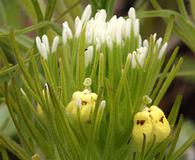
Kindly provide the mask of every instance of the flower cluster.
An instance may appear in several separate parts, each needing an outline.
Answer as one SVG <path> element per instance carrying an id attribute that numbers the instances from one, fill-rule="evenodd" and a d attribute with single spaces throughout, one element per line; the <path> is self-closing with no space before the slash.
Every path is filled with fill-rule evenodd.
<path id="1" fill-rule="evenodd" d="M 113 88 L 117 88 L 119 81 L 118 77 L 120 77 L 122 72 L 121 71 L 127 72 L 128 69 L 130 73 L 126 75 L 131 82 L 128 86 L 132 93 L 130 93 L 131 101 L 131 106 L 126 106 L 131 108 L 133 116 L 138 110 L 143 109 L 141 98 L 145 95 L 149 95 L 153 87 L 162 64 L 165 51 L 167 47 L 167 42 L 164 43 L 161 37 L 157 39 L 157 34 L 153 34 L 149 38 L 142 41 L 139 29 L 140 29 L 139 19 L 137 19 L 134 8 L 130 8 L 128 14 L 128 18 L 113 16 L 111 19 L 107 20 L 107 12 L 103 9 L 99 10 L 91 19 L 92 9 L 89 4 L 85 9 L 81 17 L 75 17 L 75 24 L 73 29 L 70 28 L 67 22 L 62 23 L 62 33 L 61 38 L 64 57 L 65 57 L 72 73 L 75 82 L 82 81 L 89 76 L 91 77 L 96 86 L 101 84 L 98 77 L 98 82 L 93 77 L 97 71 L 97 67 L 98 63 L 102 65 L 106 64 L 106 72 L 104 71 L 100 74 L 105 75 L 110 81 Z M 147 142 L 150 142 L 153 136 L 156 136 L 156 142 L 160 142 L 167 137 L 170 131 L 170 128 L 163 112 L 159 108 L 152 106 L 150 112 L 146 111 L 138 112 L 134 118 L 134 126 L 133 133 L 135 142 L 143 143 L 143 134 L 145 134 Z M 73 95 L 66 108 L 66 113 L 71 120 L 69 121 L 73 123 L 78 121 L 85 123 L 90 121 L 93 114 L 97 98 L 97 87 L 95 90 L 96 93 L 91 93 L 90 87 L 83 90 L 82 85 L 73 87 L 79 88 Z M 42 40 L 38 37 L 36 39 L 37 49 L 46 61 L 49 55 L 57 50 L 59 39 L 57 35 L 54 39 L 50 50 L 48 39 L 46 35 L 43 35 Z M 124 116 L 118 116 L 118 122 L 123 121 Z M 105 58 L 107 62 L 103 62 L 101 57 Z M 152 77 L 154 82 L 150 82 Z M 81 72 L 82 68 L 85 70 Z M 162 118 L 163 123 L 160 122 Z M 136 100 L 135 95 L 138 97 Z"/>
<path id="2" fill-rule="evenodd" d="M 92 60 L 94 54 L 96 50 L 103 51 L 105 47 L 108 48 L 109 52 L 113 52 L 113 50 L 117 48 L 113 46 L 119 46 L 121 50 L 128 53 L 122 53 L 126 55 L 130 52 L 132 53 L 132 67 L 135 68 L 139 66 L 143 67 L 145 62 L 146 57 L 148 53 L 149 45 L 149 41 L 147 40 L 142 41 L 141 35 L 139 33 L 139 19 L 137 19 L 134 8 L 130 8 L 128 14 L 128 18 L 120 17 L 113 16 L 110 20 L 107 21 L 107 15 L 106 10 L 102 9 L 97 12 L 94 17 L 90 18 L 92 11 L 90 4 L 85 9 L 81 18 L 76 17 L 75 22 L 74 31 L 71 30 L 67 22 L 64 22 L 62 26 L 62 41 L 65 46 L 68 42 L 77 41 L 84 34 L 85 43 L 87 50 L 85 53 L 85 66 L 87 67 Z M 37 36 L 36 41 L 37 47 L 41 55 L 47 60 L 48 53 L 56 51 L 58 43 L 58 37 L 55 37 L 50 51 L 49 47 L 48 38 L 44 35 L 41 43 L 41 39 Z M 155 46 L 152 50 L 158 50 L 158 59 L 162 58 L 165 52 L 167 45 L 167 43 L 162 44 L 162 38 L 156 39 L 156 34 L 154 34 L 153 39 Z"/>
<path id="3" fill-rule="evenodd" d="M 167 138 L 171 131 L 169 123 L 166 118 L 163 111 L 158 107 L 156 106 L 152 106 L 149 108 L 145 109 L 141 112 L 136 113 L 134 117 L 134 127 L 132 132 L 134 141 L 137 143 L 142 144 L 143 142 L 144 136 L 145 134 L 146 143 L 152 142 L 153 138 L 155 138 L 155 142 L 158 143 L 162 142 L 163 140 Z"/>
<path id="4" fill-rule="evenodd" d="M 130 8 L 127 18 L 114 16 L 110 19 L 107 18 L 107 14 L 105 10 L 101 9 L 91 18 L 92 9 L 89 4 L 85 9 L 81 17 L 76 17 L 75 22 L 73 26 L 69 26 L 68 22 L 62 23 L 62 35 L 55 36 L 53 40 L 44 35 L 36 38 L 37 49 L 40 55 L 32 60 L 29 65 L 24 65 L 20 56 L 16 56 L 21 68 L 22 75 L 17 82 L 12 81 L 6 89 L 10 110 L 19 129 L 24 132 L 24 146 L 33 152 L 27 152 L 28 157 L 38 152 L 40 159 L 76 159 L 80 160 L 87 159 L 153 159 L 159 156 L 165 158 L 167 153 L 166 146 L 171 154 L 175 145 L 176 139 L 167 138 L 171 131 L 170 124 L 172 127 L 175 123 L 180 99 L 175 102 L 174 107 L 167 120 L 162 110 L 157 107 L 181 65 L 182 61 L 180 59 L 177 65 L 172 65 L 177 53 L 177 48 L 173 53 L 168 63 L 164 65 L 165 53 L 167 46 L 166 39 L 157 38 L 157 34 L 150 35 L 143 41 L 139 31 L 140 25 L 133 8 Z M 20 93 L 16 90 L 21 87 L 23 88 Z M 145 106 L 152 106 L 146 109 Z M 28 73 L 32 70 L 33 74 Z M 31 158 L 19 158 L 22 159 L 29 159 Z"/>
<path id="5" fill-rule="evenodd" d="M 54 37 L 51 48 L 49 44 L 48 37 L 45 35 L 43 35 L 42 38 L 38 37 L 36 37 L 36 44 L 39 52 L 44 59 L 47 59 L 49 54 L 52 53 L 54 53 L 57 49 L 59 41 L 59 37 L 58 36 Z"/>
<path id="6" fill-rule="evenodd" d="M 73 93 L 71 102 L 70 102 L 66 108 L 66 112 L 69 117 L 70 117 L 72 121 L 74 120 L 78 121 L 78 117 L 80 116 L 80 121 L 83 123 L 91 123 L 91 120 L 90 115 L 91 117 L 93 113 L 95 108 L 95 104 L 97 99 L 97 95 L 96 93 L 92 93 L 87 89 L 85 89 L 85 90 L 81 92 L 82 91 L 77 91 Z M 79 115 L 76 113 L 80 112 Z"/>

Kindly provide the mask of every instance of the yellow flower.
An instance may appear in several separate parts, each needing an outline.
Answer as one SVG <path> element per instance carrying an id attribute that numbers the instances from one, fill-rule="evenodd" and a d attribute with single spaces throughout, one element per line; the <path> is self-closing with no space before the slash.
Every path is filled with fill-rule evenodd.
<path id="1" fill-rule="evenodd" d="M 159 107 L 155 106 L 151 106 L 150 109 L 150 115 L 152 123 L 153 129 L 153 135 L 155 135 L 156 139 L 155 141 L 158 143 L 164 140 L 165 139 L 169 136 L 171 130 L 170 127 L 169 123 L 164 114 L 164 113 Z"/>
<path id="2" fill-rule="evenodd" d="M 156 137 L 155 142 L 157 143 L 161 142 L 169 136 L 171 130 L 170 127 L 169 123 L 164 114 L 164 113 L 159 107 L 155 106 L 151 106 L 150 108 L 146 108 L 141 112 L 136 113 L 134 117 L 134 125 L 132 133 L 134 141 L 138 144 L 141 145 L 143 144 L 143 134 L 145 134 L 146 138 L 146 143 L 147 143 L 151 142 L 154 136 Z"/>
<path id="3" fill-rule="evenodd" d="M 144 136 L 145 134 L 146 139 L 146 143 L 150 142 L 152 137 L 152 124 L 151 119 L 149 115 L 149 112 L 144 110 L 144 111 L 136 113 L 134 117 L 134 125 L 132 133 L 133 139 L 134 140 L 136 144 L 142 145 L 143 144 Z"/>
<path id="4" fill-rule="evenodd" d="M 78 112 L 80 117 L 81 122 L 88 123 L 92 122 L 91 121 L 91 115 L 92 115 L 94 111 L 95 105 L 97 98 L 97 94 L 95 93 L 91 93 L 89 90 L 85 89 L 85 90 L 81 92 L 82 91 L 77 91 L 73 93 L 71 102 L 68 105 L 66 109 L 66 112 L 69 117 L 73 120 L 78 120 Z"/>

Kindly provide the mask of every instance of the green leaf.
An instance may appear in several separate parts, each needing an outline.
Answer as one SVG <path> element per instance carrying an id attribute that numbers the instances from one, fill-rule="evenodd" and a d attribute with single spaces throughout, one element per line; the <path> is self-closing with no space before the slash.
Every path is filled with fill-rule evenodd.
<path id="1" fill-rule="evenodd" d="M 19 158 L 22 160 L 29 160 L 30 158 L 30 157 L 25 151 L 25 150 L 12 140 L 8 137 L 4 135 L 1 133 L 0 134 L 0 144 L 1 144 L 7 148 L 8 149 Z"/>
<path id="2" fill-rule="evenodd" d="M 19 1 L 21 5 L 22 7 L 23 5 L 23 8 L 26 12 L 33 22 L 35 22 L 36 17 L 36 13 L 33 7 L 33 5 L 31 1 L 32 0 L 19 0 Z"/>
<path id="3" fill-rule="evenodd" d="M 195 51 L 195 47 L 192 42 L 193 42 L 195 35 L 195 27 L 193 23 L 188 19 L 182 15 L 174 11 L 170 10 L 162 9 L 164 10 L 149 11 L 145 11 L 138 13 L 137 17 L 138 16 L 140 18 L 147 18 L 158 17 L 167 18 L 174 14 L 175 18 L 175 24 L 173 29 L 176 34 L 194 51 Z"/>
<path id="4" fill-rule="evenodd" d="M 183 154 L 189 147 L 190 146 L 195 142 L 195 133 L 180 147 L 177 151 L 175 151 L 170 159 L 173 160 L 179 159 Z"/>
<path id="5" fill-rule="evenodd" d="M 166 78 L 168 72 L 176 57 L 179 49 L 179 47 L 175 48 L 167 64 L 166 65 L 166 66 L 163 71 L 160 75 L 160 77 L 155 88 L 154 89 L 152 93 L 151 98 L 154 99 L 159 91 L 164 79 Z"/>
<path id="6" fill-rule="evenodd" d="M 9 160 L 9 157 L 6 149 L 4 148 L 6 147 L 0 146 L 0 150 L 2 158 L 2 160 Z"/>
<path id="7" fill-rule="evenodd" d="M 43 15 L 39 4 L 37 0 L 31 0 L 32 3 L 35 11 L 36 13 L 38 23 L 39 22 L 43 20 Z"/>
<path id="8" fill-rule="evenodd" d="M 186 10 L 185 5 L 183 0 L 177 0 L 178 5 L 179 9 L 179 10 L 183 16 L 186 16 L 184 17 L 188 18 L 188 15 Z"/>
<path id="9" fill-rule="evenodd" d="M 171 135 L 174 137 L 170 146 L 170 148 L 167 154 L 166 159 L 167 160 L 169 160 L 175 149 L 177 141 L 178 141 L 179 135 L 182 127 L 183 121 L 183 117 L 181 114 L 179 121 L 174 135 Z"/>
<path id="10" fill-rule="evenodd" d="M 48 0 L 46 11 L 45 16 L 45 20 L 50 20 L 52 17 L 56 4 L 57 0 Z"/>
<path id="11" fill-rule="evenodd" d="M 154 105 L 158 105 L 160 101 L 166 92 L 173 79 L 174 79 L 176 74 L 179 70 L 180 69 L 183 62 L 183 60 L 184 59 L 180 58 L 177 65 L 173 67 L 169 75 L 162 86 L 161 89 L 158 94 L 155 100 L 154 101 Z"/>
<path id="12" fill-rule="evenodd" d="M 43 28 L 47 26 L 49 26 L 53 23 L 49 21 L 43 21 L 41 22 L 40 22 L 31 26 L 21 29 L 15 30 L 15 34 L 18 35 L 23 34 L 37 30 Z M 3 34 L 1 29 L 0 35 L 0 39 L 1 37 L 5 37 L 9 36 L 9 32 L 4 32 Z"/>
<path id="13" fill-rule="evenodd" d="M 175 123 L 177 118 L 178 114 L 182 99 L 182 96 L 180 95 L 178 95 L 173 105 L 170 114 L 169 112 L 168 120 L 171 126 L 174 126 Z"/>

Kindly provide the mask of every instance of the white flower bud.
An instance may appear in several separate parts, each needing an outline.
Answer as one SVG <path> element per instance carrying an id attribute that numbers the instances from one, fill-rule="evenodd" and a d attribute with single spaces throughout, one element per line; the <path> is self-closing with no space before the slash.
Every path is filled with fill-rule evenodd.
<path id="1" fill-rule="evenodd" d="M 85 67 L 89 67 L 87 66 L 92 62 L 94 51 L 94 50 L 93 46 L 89 46 L 85 52 Z"/>
<path id="2" fill-rule="evenodd" d="M 153 41 L 156 41 L 157 33 L 154 33 L 153 36 Z"/>
<path id="3" fill-rule="evenodd" d="M 145 39 L 143 42 L 143 47 L 144 47 L 148 48 L 149 44 L 148 40 Z"/>
<path id="4" fill-rule="evenodd" d="M 125 34 L 122 32 L 125 32 L 123 27 L 124 27 L 125 22 L 124 18 L 120 17 L 119 17 L 116 24 L 116 31 L 117 29 L 116 36 L 116 41 L 119 46 L 122 42 L 122 36 Z"/>
<path id="5" fill-rule="evenodd" d="M 140 34 L 139 36 L 138 47 L 140 48 L 142 45 L 142 38 Z"/>
<path id="6" fill-rule="evenodd" d="M 87 5 L 82 15 L 81 19 L 82 23 L 85 23 L 90 19 L 92 11 L 91 5 Z"/>
<path id="7" fill-rule="evenodd" d="M 37 48 L 40 53 L 42 52 L 41 44 L 41 40 L 40 37 L 37 36 L 36 39 L 36 44 Z"/>
<path id="8" fill-rule="evenodd" d="M 137 19 L 133 22 L 134 32 L 135 37 L 139 36 L 139 19 Z"/>
<path id="9" fill-rule="evenodd" d="M 128 12 L 128 15 L 130 19 L 135 20 L 136 18 L 135 9 L 132 7 L 131 7 Z"/>
<path id="10" fill-rule="evenodd" d="M 55 36 L 53 40 L 52 46 L 51 49 L 51 53 L 56 52 L 59 42 L 59 37 L 57 36 Z"/>
<path id="11" fill-rule="evenodd" d="M 147 48 L 146 47 L 142 47 L 138 49 L 137 50 L 137 55 L 138 61 L 141 67 L 142 66 L 143 67 L 145 60 L 145 59 L 147 55 Z"/>
<path id="12" fill-rule="evenodd" d="M 67 33 L 65 29 L 63 29 L 62 32 L 62 40 L 63 44 L 66 44 L 67 43 L 67 39 L 68 39 Z"/>
<path id="13" fill-rule="evenodd" d="M 102 100 L 100 104 L 100 108 L 103 109 L 104 109 L 106 105 L 106 101 L 104 100 Z"/>
<path id="14" fill-rule="evenodd" d="M 101 9 L 101 10 L 97 12 L 95 16 L 95 20 L 97 20 L 105 22 L 106 20 L 107 14 L 105 10 L 103 9 Z"/>
<path id="15" fill-rule="evenodd" d="M 167 44 L 168 46 L 167 41 L 161 48 L 159 52 L 158 59 L 161 59 L 163 56 L 167 48 Z"/>
<path id="16" fill-rule="evenodd" d="M 72 33 L 71 29 L 69 27 L 67 22 L 64 22 L 63 24 L 62 37 L 63 44 L 66 44 L 68 42 L 66 41 L 72 39 L 73 36 Z"/>
<path id="17" fill-rule="evenodd" d="M 46 47 L 44 43 L 42 43 L 41 46 L 41 52 L 40 53 L 42 57 L 46 60 L 47 60 L 48 54 Z"/>
<path id="18" fill-rule="evenodd" d="M 162 42 L 162 38 L 160 37 L 156 42 L 158 48 L 160 48 Z"/>
<path id="19" fill-rule="evenodd" d="M 45 45 L 47 51 L 49 54 L 50 51 L 48 37 L 45 35 L 42 36 L 42 41 Z"/>
<path id="20" fill-rule="evenodd" d="M 26 94 L 24 90 L 22 89 L 24 88 L 20 88 L 21 93 L 25 96 L 26 96 Z"/>
<path id="21" fill-rule="evenodd" d="M 75 36 L 77 39 L 80 35 L 82 30 L 82 23 L 80 19 L 77 24 L 75 26 Z"/>
<path id="22" fill-rule="evenodd" d="M 130 38 L 131 34 L 132 24 L 132 20 L 128 18 L 126 21 L 124 31 L 125 29 L 125 37 Z"/>

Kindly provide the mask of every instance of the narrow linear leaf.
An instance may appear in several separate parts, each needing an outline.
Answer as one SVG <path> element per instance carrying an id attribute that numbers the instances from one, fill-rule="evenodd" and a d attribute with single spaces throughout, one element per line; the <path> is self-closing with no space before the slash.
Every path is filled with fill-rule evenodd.
<path id="1" fill-rule="evenodd" d="M 186 16 L 184 17 L 188 18 L 188 14 L 186 10 L 185 5 L 183 0 L 177 0 L 179 10 L 183 16 Z"/>
<path id="2" fill-rule="evenodd" d="M 180 69 L 183 62 L 183 58 L 180 58 L 178 64 L 174 67 L 172 69 L 169 75 L 165 81 L 161 89 L 156 98 L 154 102 L 154 105 L 158 105 L 160 101 L 166 92 L 172 81 L 175 77 L 176 74 L 179 70 Z"/>
<path id="3" fill-rule="evenodd" d="M 172 142 L 169 150 L 166 157 L 166 160 L 169 160 L 171 156 L 174 152 L 176 145 L 177 141 L 179 137 L 180 132 L 183 124 L 183 115 L 181 115 L 177 126 L 175 134 L 174 135 L 173 134 L 174 138 Z"/>
<path id="4" fill-rule="evenodd" d="M 1 133 L 0 134 L 0 144 L 4 145 L 7 149 L 8 149 L 19 158 L 22 160 L 28 160 L 30 159 L 29 155 L 25 152 L 25 150 L 12 140 L 8 137 L 4 135 Z"/>
<path id="5" fill-rule="evenodd" d="M 169 112 L 168 120 L 172 127 L 175 123 L 178 115 L 178 114 L 182 99 L 182 96 L 180 95 L 179 94 L 176 98 L 176 99 L 170 113 Z"/>
<path id="6" fill-rule="evenodd" d="M 195 133 L 180 147 L 177 151 L 176 151 L 170 159 L 173 160 L 179 159 L 183 154 L 189 147 L 190 146 L 195 142 Z"/>

